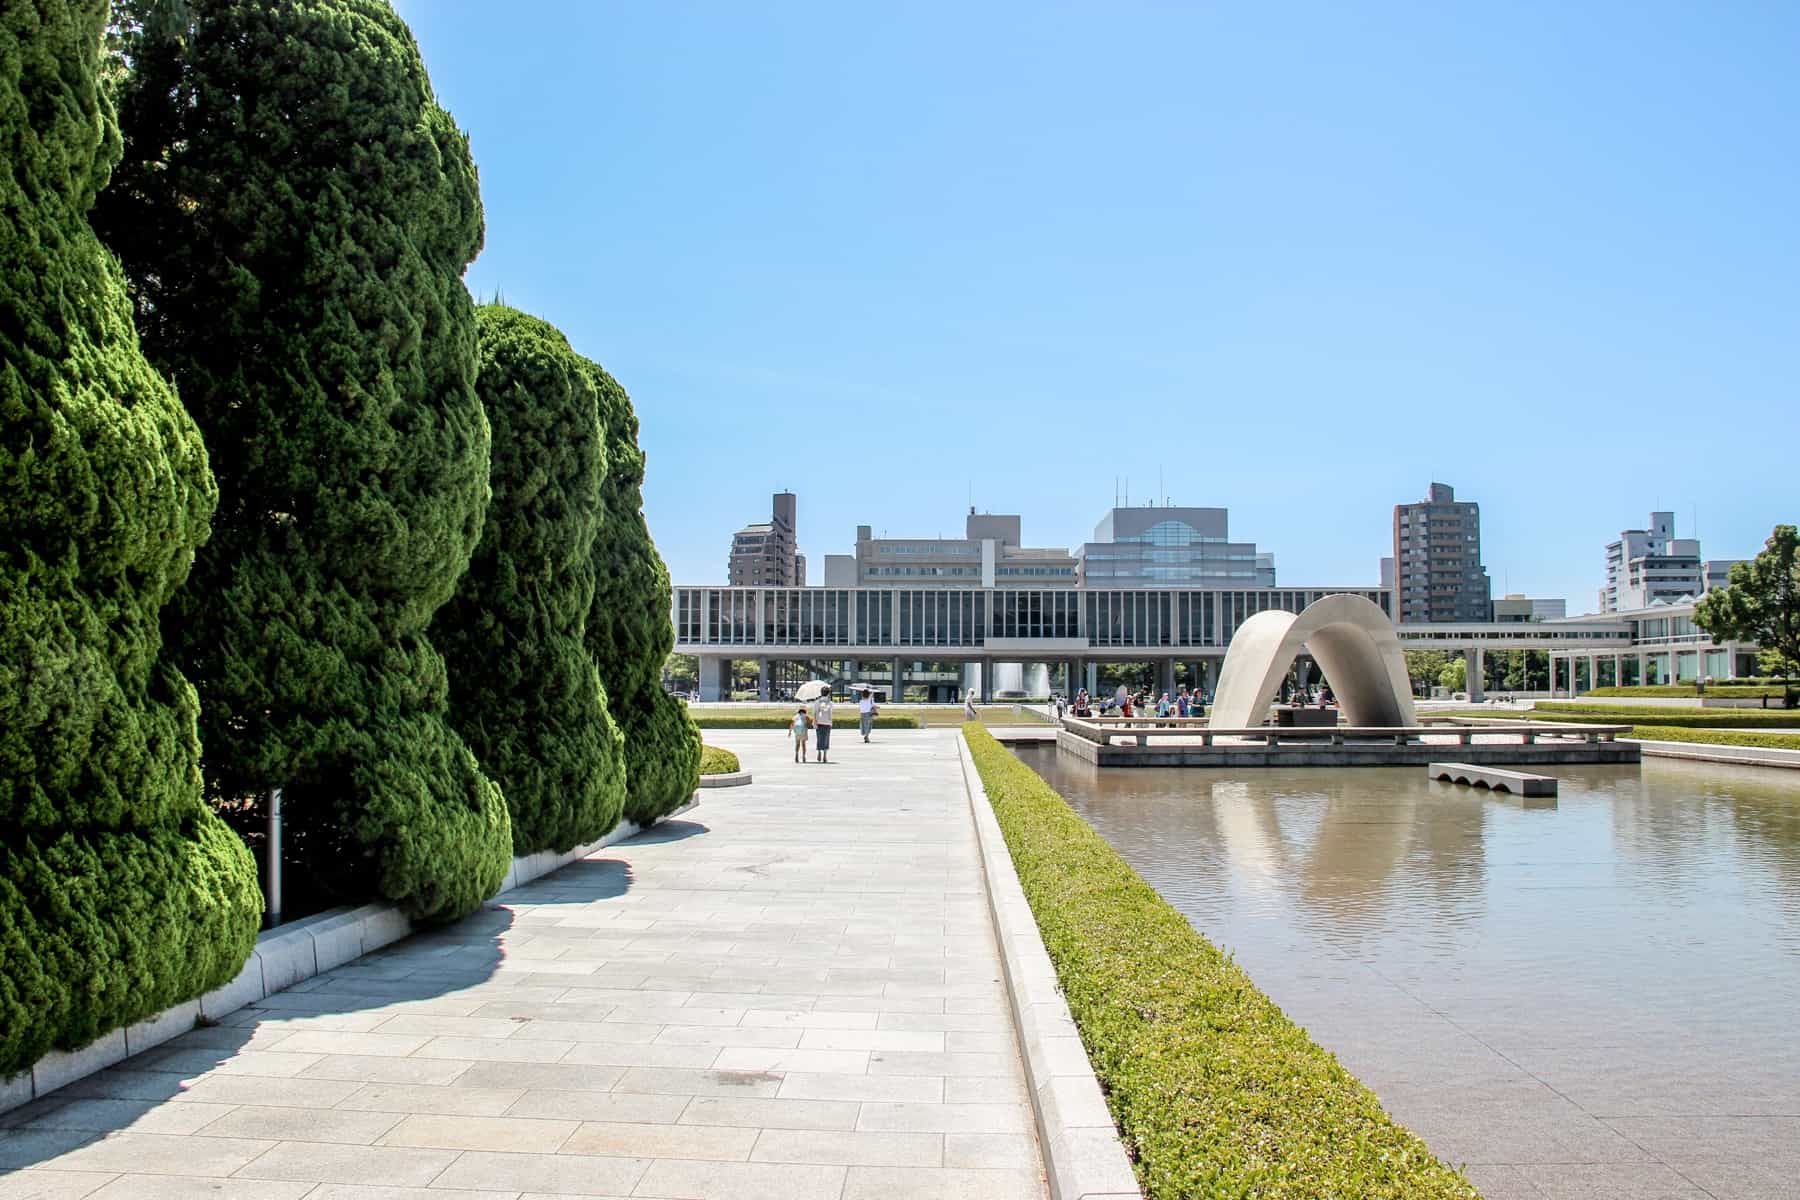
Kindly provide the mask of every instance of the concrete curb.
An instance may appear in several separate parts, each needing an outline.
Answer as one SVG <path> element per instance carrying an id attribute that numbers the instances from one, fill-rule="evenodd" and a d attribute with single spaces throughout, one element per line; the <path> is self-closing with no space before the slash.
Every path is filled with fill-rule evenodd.
<path id="1" fill-rule="evenodd" d="M 959 731 L 955 739 L 980 847 L 992 919 L 998 939 L 1052 1200 L 1141 1200 L 1142 1193 L 1055 976 L 1053 968 L 964 736 Z"/>
<path id="2" fill-rule="evenodd" d="M 235 979 L 196 999 L 185 1001 L 133 1025 L 111 1031 L 77 1051 L 50 1051 L 28 1070 L 11 1077 L 0 1077 L 0 1114 L 159 1045 L 204 1023 L 213 1023 L 229 1013 L 410 935 L 411 921 L 393 905 L 379 903 L 327 910 L 259 934 L 255 948 Z M 643 831 L 631 822 L 623 822 L 597 841 L 562 853 L 546 852 L 514 858 L 503 885 L 489 903 L 513 889 Z M 700 803 L 697 793 L 687 804 L 668 815 L 665 820 L 691 812 Z"/>
<path id="3" fill-rule="evenodd" d="M 1672 742 L 1621 738 L 1638 742 L 1643 756 L 1669 758 L 1736 765 L 1800 769 L 1800 750 L 1790 750 L 1772 747 L 1751 747 L 1704 743 Z"/>
<path id="4" fill-rule="evenodd" d="M 734 787 L 749 785 L 752 781 L 751 772 L 741 771 L 699 776 L 699 787 L 703 789 Z"/>

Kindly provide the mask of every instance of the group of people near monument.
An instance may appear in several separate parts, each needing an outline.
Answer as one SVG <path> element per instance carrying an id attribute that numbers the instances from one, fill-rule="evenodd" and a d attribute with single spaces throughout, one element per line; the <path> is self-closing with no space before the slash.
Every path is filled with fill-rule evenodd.
<path id="1" fill-rule="evenodd" d="M 1125 717 L 1199 717 L 1205 715 L 1205 699 L 1198 689 L 1190 690 L 1186 684 L 1179 686 L 1173 697 L 1167 692 L 1156 695 L 1146 688 L 1134 691 L 1121 687 L 1110 697 L 1104 697 L 1097 704 L 1085 688 L 1078 690 L 1072 701 L 1066 704 L 1059 698 L 1056 702 L 1057 716 L 1072 715 L 1079 718 L 1113 715 Z"/>

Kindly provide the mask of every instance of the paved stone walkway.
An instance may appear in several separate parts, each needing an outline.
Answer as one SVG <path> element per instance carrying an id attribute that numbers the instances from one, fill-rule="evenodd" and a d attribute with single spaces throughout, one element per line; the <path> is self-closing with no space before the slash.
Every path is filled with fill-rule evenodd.
<path id="1" fill-rule="evenodd" d="M 224 1197 L 230 1200 L 499 1200 L 573 1195 L 721 1200 L 1039 1200 L 1045 1186 L 951 730 L 883 733 L 867 747 L 845 728 L 830 764 L 797 766 L 781 733 L 711 733 L 708 740 L 737 750 L 757 780 L 750 788 L 708 791 L 696 812 L 509 894 L 501 906 L 346 965 L 0 1119 L 0 1197 Z"/>

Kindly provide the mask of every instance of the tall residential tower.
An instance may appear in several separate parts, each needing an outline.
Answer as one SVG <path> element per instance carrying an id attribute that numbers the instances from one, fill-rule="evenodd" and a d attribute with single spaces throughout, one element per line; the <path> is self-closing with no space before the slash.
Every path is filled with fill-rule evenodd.
<path id="1" fill-rule="evenodd" d="M 797 552 L 797 497 L 789 491 L 774 494 L 770 521 L 746 525 L 734 535 L 729 558 L 728 581 L 733 586 L 805 586 L 805 558 Z"/>
<path id="2" fill-rule="evenodd" d="M 1456 501 L 1452 486 L 1432 482 L 1425 501 L 1394 506 L 1393 515 L 1393 556 L 1395 564 L 1396 616 L 1399 623 L 1484 622 L 1491 620 L 1491 585 L 1481 560 L 1479 504 Z"/>

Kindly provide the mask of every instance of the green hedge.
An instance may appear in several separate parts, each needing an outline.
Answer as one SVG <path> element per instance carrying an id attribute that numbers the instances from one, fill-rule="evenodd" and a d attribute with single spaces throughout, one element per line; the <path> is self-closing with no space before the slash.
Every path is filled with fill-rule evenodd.
<path id="1" fill-rule="evenodd" d="M 699 774 L 703 776 L 735 773 L 741 770 L 740 760 L 732 751 L 708 745 L 702 745 Z"/>
<path id="2" fill-rule="evenodd" d="M 606 473 L 601 493 L 606 513 L 593 545 L 597 581 L 585 631 L 587 645 L 598 666 L 611 712 L 623 735 L 626 770 L 625 818 L 643 827 L 686 803 L 696 788 L 701 750 L 700 732 L 687 717 L 683 705 L 660 687 L 661 669 L 674 645 L 670 579 L 643 517 L 641 491 L 647 461 L 637 441 L 639 422 L 629 397 L 616 380 L 596 364 L 584 359 L 606 433 Z"/>
<path id="3" fill-rule="evenodd" d="M 1759 698 L 1765 696 L 1779 698 L 1784 694 L 1779 686 L 1715 685 L 1705 688 L 1704 692 L 1697 692 L 1692 684 L 1682 685 L 1655 685 L 1594 688 L 1581 694 L 1602 697 L 1627 698 L 1694 698 L 1701 695 L 1718 698 Z"/>
<path id="4" fill-rule="evenodd" d="M 507 802 L 448 719 L 448 667 L 428 634 L 434 613 L 451 598 L 480 537 L 489 497 L 490 430 L 478 393 L 477 317 L 463 275 L 483 243 L 482 205 L 467 138 L 436 100 L 413 36 L 391 5 L 370 0 L 213 0 L 161 6 L 128 41 L 129 72 L 119 91 L 125 155 L 95 210 L 95 223 L 134 284 L 145 351 L 175 382 L 204 439 L 222 496 L 211 536 L 162 623 L 198 690 L 205 776 L 224 812 L 271 787 L 284 787 L 291 873 L 346 899 L 381 896 L 419 920 L 449 920 L 478 908 L 504 881 L 513 853 Z M 137 508 L 120 496 L 111 511 Z"/>
<path id="5" fill-rule="evenodd" d="M 1578 703 L 1539 704 L 1525 715 L 1534 720 L 1582 723 L 1651 724 L 1667 727 L 1696 728 L 1792 728 L 1800 725 L 1800 712 L 1788 710 L 1679 708 L 1618 705 L 1582 705 Z"/>
<path id="6" fill-rule="evenodd" d="M 719 713 L 707 711 L 689 712 L 693 720 L 700 729 L 787 729 L 793 717 L 793 708 L 783 713 Z M 879 729 L 918 729 L 922 727 L 920 719 L 913 714 L 881 714 L 874 717 L 874 728 Z M 857 728 L 856 713 L 852 708 L 848 719 L 838 719 L 834 713 L 834 728 Z"/>
<path id="7" fill-rule="evenodd" d="M 1636 725 L 1629 736 L 1636 739 L 1670 741 L 1706 744 L 1800 750 L 1800 735 L 1685 728 L 1684 727 L 1645 725 Z"/>
<path id="8" fill-rule="evenodd" d="M 171 386 L 140 350 L 125 279 L 87 221 L 89 209 L 120 153 L 119 131 L 101 81 L 100 46 L 110 10 L 103 0 L 0 3 L 0 338 L 0 1081 L 24 1069 L 52 1047 L 69 1050 L 231 980 L 252 949 L 263 907 L 248 849 L 204 805 L 196 692 L 164 643 L 161 618 L 206 534 L 218 495 L 200 434 Z"/>
<path id="9" fill-rule="evenodd" d="M 1479 1194 L 1460 1174 L 1437 1160 L 1419 1138 L 1389 1118 L 1374 1095 L 1282 1013 L 1229 958 L 1206 941 L 1037 775 L 1011 755 L 981 725 L 970 723 L 964 732 L 1077 1025 L 1148 1196 L 1155 1200 L 1204 1197 L 1315 1198 L 1474 1198 Z"/>
<path id="10" fill-rule="evenodd" d="M 626 791 L 624 740 L 608 708 L 599 670 L 583 639 L 596 586 L 593 546 L 604 515 L 605 433 L 587 366 L 555 326 L 497 302 L 477 309 L 481 369 L 476 383 L 492 431 L 491 500 L 479 543 L 453 598 L 436 614 L 430 633 L 449 667 L 451 723 L 504 793 L 510 816 L 513 854 L 564 850 L 598 840 L 619 822 Z"/>

